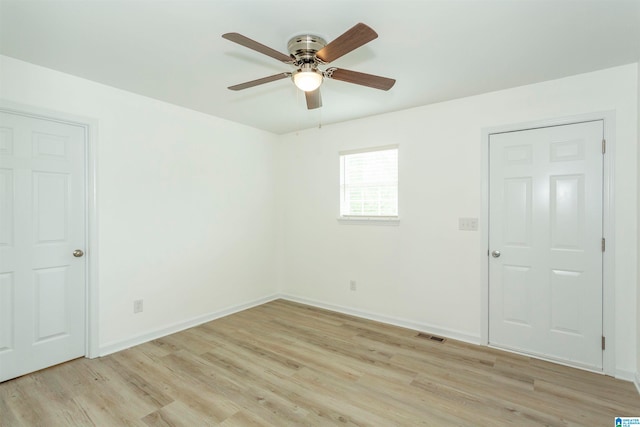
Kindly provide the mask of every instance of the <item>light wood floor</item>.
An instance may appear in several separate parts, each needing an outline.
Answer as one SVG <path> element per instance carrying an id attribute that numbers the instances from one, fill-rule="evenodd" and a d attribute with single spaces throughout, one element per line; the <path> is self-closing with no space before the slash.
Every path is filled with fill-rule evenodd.
<path id="1" fill-rule="evenodd" d="M 123 425 L 144 426 L 300 426 L 304 425 L 437 426 L 535 426 L 613 426 L 614 416 L 640 416 L 640 397 L 631 383 L 512 354 L 449 340 L 441 344 L 417 336 L 417 332 L 279 300 L 99 359 L 80 359 L 0 384 L 0 426 L 119 426 Z"/>

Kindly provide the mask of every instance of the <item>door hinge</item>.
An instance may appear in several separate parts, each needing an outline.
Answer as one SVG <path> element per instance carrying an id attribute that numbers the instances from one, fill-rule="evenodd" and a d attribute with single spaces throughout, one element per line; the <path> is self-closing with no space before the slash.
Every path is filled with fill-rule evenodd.
<path id="1" fill-rule="evenodd" d="M 601 343 L 602 350 L 605 350 L 605 338 L 606 337 L 602 336 Z"/>
<path id="2" fill-rule="evenodd" d="M 604 138 L 602 141 L 602 153 L 605 154 L 606 152 L 606 141 Z"/>
<path id="3" fill-rule="evenodd" d="M 606 242 L 605 238 L 602 238 L 601 244 L 601 248 L 602 252 L 605 252 L 606 248 Z"/>

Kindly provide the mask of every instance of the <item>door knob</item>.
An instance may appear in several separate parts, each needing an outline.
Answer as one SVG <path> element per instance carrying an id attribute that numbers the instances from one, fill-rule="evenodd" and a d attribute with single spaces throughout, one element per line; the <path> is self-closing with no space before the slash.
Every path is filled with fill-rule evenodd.
<path id="1" fill-rule="evenodd" d="M 501 251 L 495 250 L 490 254 L 495 258 L 496 258 L 500 257 L 501 253 L 499 252 Z"/>
<path id="2" fill-rule="evenodd" d="M 83 250 L 77 249 L 73 251 L 73 256 L 76 257 L 82 257 L 84 254 Z"/>

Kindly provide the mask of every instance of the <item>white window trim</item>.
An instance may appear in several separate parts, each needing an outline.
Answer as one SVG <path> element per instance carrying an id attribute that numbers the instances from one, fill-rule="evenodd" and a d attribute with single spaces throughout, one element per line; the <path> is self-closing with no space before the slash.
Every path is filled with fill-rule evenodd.
<path id="1" fill-rule="evenodd" d="M 388 150 L 395 149 L 399 149 L 399 144 L 391 144 L 393 145 L 378 146 L 359 149 L 347 150 L 338 152 L 339 156 L 366 153 L 371 152 Z"/>
<path id="2" fill-rule="evenodd" d="M 341 216 L 337 218 L 338 222 L 342 224 L 357 225 L 375 225 L 394 226 L 398 226 L 400 223 L 400 218 L 395 216 L 380 217 L 362 216 Z"/>
<path id="3" fill-rule="evenodd" d="M 400 222 L 400 216 L 370 216 L 348 215 L 339 215 L 337 221 L 342 224 L 349 225 L 373 225 L 398 226 Z M 397 148 L 399 156 L 399 144 L 392 144 L 383 146 L 369 147 L 360 149 L 346 150 L 338 152 L 339 157 L 346 155 L 356 154 L 388 150 Z M 400 180 L 398 176 L 398 209 L 399 211 L 400 193 Z M 398 174 L 400 159 L 398 156 Z"/>

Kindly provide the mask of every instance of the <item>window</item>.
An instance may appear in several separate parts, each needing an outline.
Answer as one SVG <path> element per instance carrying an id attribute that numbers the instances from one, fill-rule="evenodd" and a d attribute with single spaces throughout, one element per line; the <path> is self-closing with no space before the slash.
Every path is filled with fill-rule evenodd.
<path id="1" fill-rule="evenodd" d="M 398 214 L 398 146 L 390 146 L 357 151 L 344 152 L 340 153 L 340 217 L 353 217 L 396 218 Z"/>

